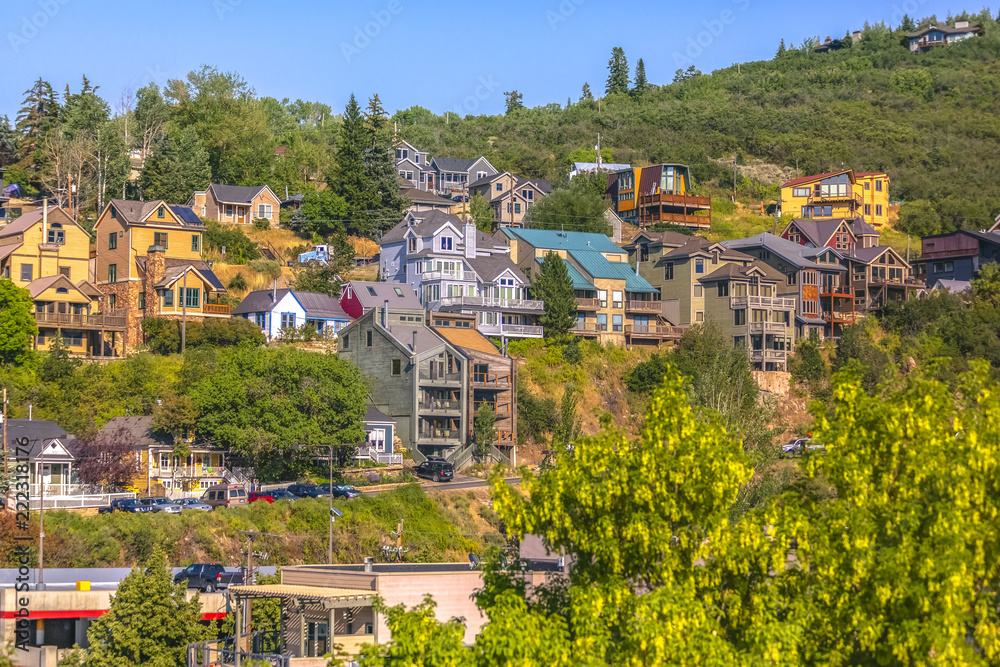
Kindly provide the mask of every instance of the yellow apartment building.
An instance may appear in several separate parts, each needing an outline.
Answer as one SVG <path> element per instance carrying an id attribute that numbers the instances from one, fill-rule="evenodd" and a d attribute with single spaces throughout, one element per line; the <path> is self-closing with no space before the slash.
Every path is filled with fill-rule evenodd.
<path id="1" fill-rule="evenodd" d="M 782 185 L 781 195 L 782 213 L 797 219 L 833 219 L 837 218 L 860 219 L 876 227 L 887 223 L 889 204 L 888 188 L 890 179 L 887 174 L 880 172 L 855 173 L 851 168 L 839 171 L 797 178 Z"/>

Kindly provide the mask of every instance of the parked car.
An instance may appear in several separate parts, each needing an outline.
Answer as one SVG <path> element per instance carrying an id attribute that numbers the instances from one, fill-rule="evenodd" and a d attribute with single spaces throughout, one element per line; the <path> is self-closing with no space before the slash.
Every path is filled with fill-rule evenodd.
<path id="1" fill-rule="evenodd" d="M 780 456 L 782 457 L 799 456 L 811 452 L 823 452 L 827 451 L 824 445 L 813 442 L 811 438 L 797 438 L 783 445 Z"/>
<path id="2" fill-rule="evenodd" d="M 419 477 L 423 477 L 435 481 L 452 481 L 454 474 L 454 469 L 452 464 L 440 457 L 430 457 L 415 468 L 415 474 Z"/>
<path id="3" fill-rule="evenodd" d="M 248 504 L 258 501 L 263 501 L 270 504 L 274 502 L 273 492 L 267 491 L 253 491 L 248 494 L 247 499 Z"/>
<path id="4" fill-rule="evenodd" d="M 226 483 L 221 483 L 216 485 L 211 486 L 202 497 L 201 501 L 215 508 L 222 507 L 228 508 L 237 505 L 244 505 L 248 502 L 246 489 L 242 485 Z"/>
<path id="5" fill-rule="evenodd" d="M 314 498 L 321 497 L 325 497 L 329 495 L 328 491 L 324 492 L 320 487 L 310 484 L 294 484 L 287 487 L 287 491 L 298 497 Z"/>
<path id="6" fill-rule="evenodd" d="M 182 508 L 182 510 L 191 510 L 210 511 L 213 509 L 211 505 L 207 504 L 196 498 L 185 498 L 173 502 Z"/>
<path id="7" fill-rule="evenodd" d="M 361 492 L 357 491 L 354 487 L 346 484 L 332 484 L 332 488 L 330 484 L 323 484 L 318 487 L 326 494 L 332 493 L 334 497 L 340 497 L 348 499 L 360 496 Z"/>
<path id="8" fill-rule="evenodd" d="M 243 571 L 233 572 L 227 572 L 223 566 L 218 564 L 192 564 L 174 576 L 174 584 L 186 581 L 186 588 L 195 588 L 207 593 L 220 589 L 226 589 L 232 584 L 241 584 L 245 581 Z"/>
<path id="9" fill-rule="evenodd" d="M 466 204 L 469 200 L 468 195 L 458 194 L 459 195 L 454 195 L 451 199 L 456 202 L 461 203 L 465 202 Z"/>
<path id="10" fill-rule="evenodd" d="M 132 498 L 127 498 L 123 499 L 117 499 L 111 502 L 109 506 L 100 508 L 98 510 L 100 514 L 112 513 L 117 511 L 135 513 L 149 513 L 153 511 L 152 507 L 142 504 L 138 499 Z"/>
<path id="11" fill-rule="evenodd" d="M 178 514 L 183 510 L 180 506 L 174 503 L 171 499 L 164 497 L 149 497 L 139 500 L 142 504 L 150 507 L 154 513 L 159 512 L 164 512 L 170 514 Z"/>
<path id="12" fill-rule="evenodd" d="M 277 489 L 269 492 L 271 495 L 274 501 L 285 500 L 294 500 L 299 497 L 285 489 Z"/>

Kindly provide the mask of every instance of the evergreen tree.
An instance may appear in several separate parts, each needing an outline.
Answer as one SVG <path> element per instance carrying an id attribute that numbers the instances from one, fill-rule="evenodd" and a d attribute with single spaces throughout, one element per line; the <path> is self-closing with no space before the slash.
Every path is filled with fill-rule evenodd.
<path id="1" fill-rule="evenodd" d="M 474 431 L 475 455 L 481 458 L 485 457 L 489 450 L 489 446 L 495 443 L 496 439 L 496 430 L 495 426 L 497 418 L 496 413 L 492 405 L 484 404 L 479 410 L 474 422 Z"/>
<path id="2" fill-rule="evenodd" d="M 629 68 L 626 56 L 622 47 L 614 47 L 608 65 L 609 73 L 606 84 L 606 94 L 620 93 L 623 94 L 628 92 L 629 86 Z"/>
<path id="3" fill-rule="evenodd" d="M 908 14 L 904 14 L 902 18 L 900 26 L 900 30 L 908 33 L 916 31 L 916 25 L 913 20 Z"/>
<path id="4" fill-rule="evenodd" d="M 567 339 L 575 321 L 574 315 L 577 309 L 576 297 L 566 264 L 557 254 L 550 252 L 541 262 L 541 269 L 537 276 L 532 280 L 531 287 L 533 298 L 544 302 L 544 312 L 540 318 L 546 339 L 559 342 Z"/>
<path id="5" fill-rule="evenodd" d="M 79 136 L 90 137 L 96 136 L 98 129 L 108 120 L 110 111 L 106 102 L 96 94 L 98 87 L 93 87 L 87 77 L 83 75 L 80 92 L 75 94 L 71 94 L 67 85 L 66 97 L 61 114 L 63 129 L 68 139 L 72 139 Z"/>
<path id="6" fill-rule="evenodd" d="M 60 108 L 51 85 L 40 78 L 24 93 L 25 97 L 17 117 L 15 128 L 23 137 L 19 150 L 20 154 L 27 165 L 31 165 L 34 161 L 34 155 L 42 139 L 56 126 L 59 116 Z"/>
<path id="7" fill-rule="evenodd" d="M 632 94 L 637 97 L 642 95 L 648 88 L 648 82 L 646 76 L 645 68 L 643 59 L 639 58 L 636 64 L 634 86 L 632 90 Z"/>
<path id="8" fill-rule="evenodd" d="M 20 137 L 13 128 L 7 115 L 2 115 L 0 118 L 0 167 L 13 164 L 19 158 L 18 147 Z"/>
<path id="9" fill-rule="evenodd" d="M 96 173 L 98 191 L 96 208 L 100 212 L 109 198 L 120 196 L 123 188 L 129 177 L 131 169 L 129 154 L 123 131 L 123 119 L 120 118 L 104 122 L 97 132 L 97 137 L 94 169 Z"/>
<path id="10" fill-rule="evenodd" d="M 594 98 L 590 88 L 589 83 L 585 82 L 583 85 L 580 100 L 580 102 L 593 102 Z"/>
<path id="11" fill-rule="evenodd" d="M 395 165 L 393 129 L 388 116 L 382 106 L 379 97 L 376 93 L 370 100 L 365 116 L 365 180 L 369 185 L 367 201 L 367 209 L 360 218 L 357 231 L 366 236 L 376 236 L 398 223 L 409 203 L 399 194 L 399 187 Z"/>
<path id="12" fill-rule="evenodd" d="M 780 41 L 776 56 L 779 57 L 785 54 L 787 50 L 783 37 Z"/>
<path id="13" fill-rule="evenodd" d="M 187 602 L 184 584 L 173 584 L 164 554 L 158 548 L 149 557 L 144 568 L 137 567 L 121 583 L 112 598 L 109 612 L 91 624 L 87 634 L 91 647 L 87 667 L 180 667 L 186 664 L 187 645 L 207 639 L 211 629 L 200 622 L 202 614 L 201 603 L 197 595 Z"/>
<path id="14" fill-rule="evenodd" d="M 179 160 L 184 179 L 185 201 L 195 190 L 205 190 L 211 183 L 211 175 L 210 158 L 208 153 L 201 144 L 198 134 L 193 126 L 189 126 L 182 132 L 178 144 Z"/>
<path id="15" fill-rule="evenodd" d="M 146 162 L 139 181 L 141 198 L 146 201 L 162 199 L 170 203 L 178 203 L 186 200 L 189 194 L 185 185 L 185 175 L 182 170 L 180 154 L 177 143 L 170 135 L 166 135 L 154 146 L 152 154 Z"/>
<path id="16" fill-rule="evenodd" d="M 471 198 L 469 208 L 469 214 L 476 225 L 477 229 L 486 233 L 492 233 L 494 210 L 481 194 L 476 194 Z"/>
<path id="17" fill-rule="evenodd" d="M 339 135 L 335 167 L 329 183 L 332 190 L 347 201 L 353 212 L 364 207 L 366 194 L 369 190 L 365 172 L 365 133 L 364 120 L 354 95 L 352 94 L 346 107 Z"/>
<path id="18" fill-rule="evenodd" d="M 512 90 L 514 91 L 504 92 L 506 109 L 505 115 L 510 115 L 519 109 L 523 109 L 522 96 L 517 90 Z"/>
<path id="19" fill-rule="evenodd" d="M 27 358 L 33 346 L 34 337 L 37 333 L 37 327 L 32 313 L 33 301 L 28 290 L 16 286 L 10 279 L 1 279 L 0 284 L 0 362 L 7 364 L 20 364 Z"/>

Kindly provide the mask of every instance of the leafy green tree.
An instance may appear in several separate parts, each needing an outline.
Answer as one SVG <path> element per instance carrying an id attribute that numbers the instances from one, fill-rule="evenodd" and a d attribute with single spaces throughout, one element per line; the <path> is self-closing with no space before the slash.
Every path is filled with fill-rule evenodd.
<path id="1" fill-rule="evenodd" d="M 577 308 L 576 297 L 566 264 L 557 254 L 550 252 L 541 262 L 540 270 L 536 276 L 532 276 L 531 289 L 533 298 L 544 302 L 544 311 L 539 319 L 544 329 L 546 339 L 558 342 L 566 339 L 575 323 L 575 315 Z"/>
<path id="2" fill-rule="evenodd" d="M 307 223 L 304 228 L 295 230 L 314 232 L 324 237 L 334 234 L 345 233 L 350 214 L 350 206 L 344 198 L 333 193 L 328 189 L 321 192 L 311 192 L 305 195 L 299 210 L 305 218 Z"/>
<path id="3" fill-rule="evenodd" d="M 522 101 L 523 95 L 516 90 L 503 93 L 505 97 L 506 114 L 508 116 L 520 109 L 525 108 Z"/>
<path id="4" fill-rule="evenodd" d="M 476 455 L 481 458 L 486 456 L 489 450 L 489 446 L 494 444 L 497 438 L 495 425 L 496 423 L 496 413 L 493 407 L 487 404 L 483 404 L 479 409 L 474 421 L 474 439 Z"/>
<path id="5" fill-rule="evenodd" d="M 198 434 L 247 458 L 262 479 L 280 477 L 300 456 L 296 448 L 320 445 L 334 445 L 341 464 L 348 462 L 354 454 L 354 445 L 364 440 L 363 420 L 367 391 L 357 368 L 333 355 L 320 355 L 291 348 L 253 348 L 241 346 L 222 351 L 213 372 L 196 383 L 188 392 L 199 411 Z"/>
<path id="6" fill-rule="evenodd" d="M 942 232 L 943 222 L 933 203 L 927 200 L 912 200 L 904 203 L 900 209 L 897 228 L 913 236 L 926 236 Z"/>
<path id="7" fill-rule="evenodd" d="M 829 369 L 821 353 L 818 335 L 814 329 L 809 338 L 800 338 L 797 343 L 795 351 L 788 361 L 788 369 L 793 379 L 800 381 L 815 383 L 826 379 L 829 374 Z"/>
<path id="8" fill-rule="evenodd" d="M 494 210 L 481 194 L 476 194 L 470 199 L 469 206 L 469 214 L 476 225 L 477 229 L 486 233 L 491 233 L 493 228 Z"/>
<path id="9" fill-rule="evenodd" d="M 81 361 L 70 356 L 70 351 L 62 337 L 56 336 L 51 342 L 48 351 L 43 354 L 38 373 L 40 379 L 44 382 L 59 382 L 72 376 L 78 368 L 82 365 Z"/>
<path id="10" fill-rule="evenodd" d="M 634 96 L 640 96 L 645 93 L 649 85 L 646 76 L 644 61 L 641 57 L 637 62 L 635 72 L 635 76 L 634 85 L 631 92 Z"/>
<path id="11" fill-rule="evenodd" d="M 579 102 L 593 102 L 594 98 L 590 88 L 589 83 L 585 82 L 583 85 L 580 99 Z"/>
<path id="12" fill-rule="evenodd" d="M 211 629 L 201 623 L 201 603 L 197 594 L 188 602 L 184 584 L 173 584 L 164 554 L 157 549 L 142 568 L 136 568 L 121 582 L 116 593 L 112 595 L 109 611 L 91 624 L 87 634 L 90 645 L 87 667 L 180 667 L 186 664 L 188 644 L 208 639 Z"/>
<path id="13" fill-rule="evenodd" d="M 578 389 L 572 385 L 566 385 L 560 404 L 559 421 L 553 432 L 552 443 L 552 449 L 558 451 L 565 451 L 580 437 L 582 430 L 582 420 L 577 416 L 578 396 Z"/>
<path id="14" fill-rule="evenodd" d="M 0 279 L 0 364 L 21 364 L 28 358 L 33 347 L 34 338 L 38 331 L 32 312 L 34 303 L 28 290 L 16 286 L 10 279 Z"/>
<path id="15" fill-rule="evenodd" d="M 606 83 L 606 94 L 627 94 L 629 87 L 629 68 L 626 56 L 622 47 L 614 47 L 608 65 L 609 74 Z"/>
<path id="16" fill-rule="evenodd" d="M 971 282 L 973 297 L 977 304 L 1000 309 L 1000 265 L 996 262 L 989 262 L 982 265 L 977 275 Z"/>
<path id="17" fill-rule="evenodd" d="M 568 186 L 555 189 L 548 195 L 540 200 L 529 209 L 527 217 L 528 225 L 532 228 L 610 234 L 611 228 L 605 216 L 607 205 L 605 199 L 590 186 L 594 183 L 601 184 L 600 176 L 595 180 L 589 180 L 585 177 L 579 176 L 572 180 Z"/>
<path id="18" fill-rule="evenodd" d="M 246 235 L 241 228 L 234 226 L 225 226 L 215 221 L 208 221 L 203 236 L 206 248 L 221 254 L 223 246 L 225 250 L 224 258 L 227 263 L 242 265 L 262 257 L 258 245 Z"/>
<path id="19" fill-rule="evenodd" d="M 459 619 L 452 619 L 443 623 L 437 620 L 435 613 L 436 605 L 431 596 L 426 595 L 423 603 L 408 611 L 403 604 L 387 608 L 382 602 L 374 605 L 376 611 L 385 616 L 388 627 L 393 636 L 405 637 L 405 641 L 365 645 L 359 655 L 361 667 L 375 667 L 383 665 L 406 665 L 426 667 L 461 667 L 471 664 L 469 652 L 464 646 L 465 627 Z"/>
<path id="20" fill-rule="evenodd" d="M 343 234 L 339 234 L 332 237 L 330 241 L 332 256 L 326 264 L 308 265 L 298 265 L 293 268 L 294 278 L 293 288 L 300 291 L 322 293 L 337 297 L 340 293 L 342 277 L 354 264 L 355 253 L 354 248 Z"/>

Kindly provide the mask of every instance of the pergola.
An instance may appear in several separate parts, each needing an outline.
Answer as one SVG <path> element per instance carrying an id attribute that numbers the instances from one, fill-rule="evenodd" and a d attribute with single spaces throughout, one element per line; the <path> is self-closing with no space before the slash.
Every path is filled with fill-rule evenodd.
<path id="1" fill-rule="evenodd" d="M 240 667 L 240 654 L 239 647 L 243 625 L 241 602 L 245 600 L 264 599 L 280 599 L 284 606 L 290 607 L 297 614 L 299 623 L 299 656 L 305 656 L 307 652 L 307 631 L 306 608 L 310 606 L 319 607 L 327 612 L 328 639 L 329 645 L 333 647 L 335 615 L 336 609 L 371 606 L 376 593 L 372 590 L 298 585 L 273 584 L 269 585 L 232 585 L 227 589 L 232 597 L 237 638 L 236 647 L 236 667 Z M 374 643 L 378 643 L 378 627 L 377 618 L 373 618 Z M 281 637 L 282 650 L 287 650 L 285 633 L 282 628 Z"/>

